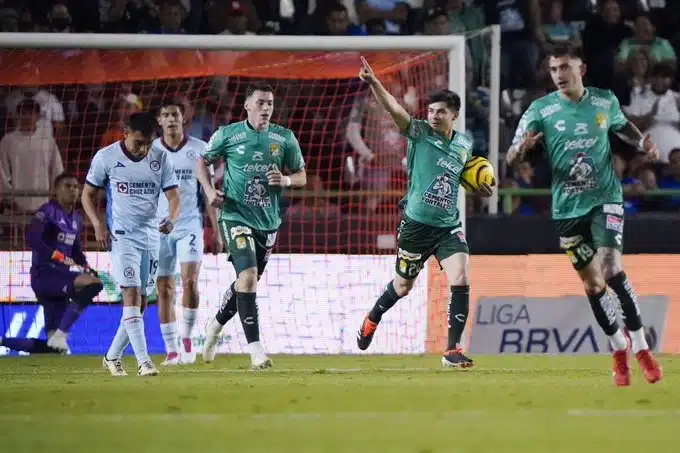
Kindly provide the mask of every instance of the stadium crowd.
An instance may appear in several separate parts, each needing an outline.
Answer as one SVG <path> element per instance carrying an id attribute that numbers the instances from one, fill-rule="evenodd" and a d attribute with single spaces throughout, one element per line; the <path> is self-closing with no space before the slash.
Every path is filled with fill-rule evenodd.
<path id="1" fill-rule="evenodd" d="M 0 0 L 0 32 L 203 34 L 360 35 L 467 34 L 467 126 L 475 141 L 476 154 L 488 155 L 489 97 L 489 45 L 486 36 L 476 32 L 491 24 L 500 24 L 502 32 L 501 155 L 508 147 L 518 120 L 530 102 L 553 89 L 544 54 L 555 44 L 566 42 L 581 48 L 588 65 L 587 84 L 612 89 L 629 117 L 644 131 L 650 133 L 660 150 L 659 162 L 644 162 L 631 148 L 615 140 L 615 167 L 630 198 L 625 208 L 630 212 L 678 209 L 680 200 L 645 199 L 644 192 L 656 188 L 680 188 L 680 97 L 678 93 L 677 56 L 680 51 L 680 2 L 665 0 L 194 0 Z M 11 192 L 49 190 L 53 178 L 65 169 L 83 177 L 91 157 L 98 148 L 122 139 L 124 118 L 134 112 L 151 108 L 164 96 L 179 95 L 185 104 L 188 134 L 207 140 L 218 125 L 243 118 L 239 77 L 191 80 L 101 84 L 75 87 L 59 85 L 22 87 L 3 86 L 0 105 L 0 154 L 3 208 L 5 213 L 30 212 L 45 202 L 45 197 L 11 197 Z M 377 191 L 404 191 L 403 143 L 384 122 L 385 113 L 376 108 L 356 80 L 335 84 L 333 96 L 289 81 L 274 80 L 278 91 L 286 92 L 273 119 L 297 131 L 309 167 L 309 191 L 359 188 Z M 503 187 L 548 187 L 550 178 L 545 162 L 538 152 L 532 161 L 499 170 Z M 288 215 L 334 216 L 352 208 L 337 199 L 312 196 L 293 201 Z M 547 212 L 547 198 L 516 198 L 511 210 L 519 216 Z M 364 210 L 394 209 L 394 198 L 376 196 L 354 205 Z M 342 100 L 340 105 L 326 103 L 324 96 Z M 423 114 L 422 106 L 413 106 L 413 114 Z M 412 86 L 402 86 L 405 100 Z"/>

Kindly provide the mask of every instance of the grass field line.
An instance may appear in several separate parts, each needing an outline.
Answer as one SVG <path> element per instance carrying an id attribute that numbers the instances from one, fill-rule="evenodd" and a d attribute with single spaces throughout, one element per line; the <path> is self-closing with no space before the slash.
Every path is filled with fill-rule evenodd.
<path id="1" fill-rule="evenodd" d="M 25 423 L 41 422 L 58 423 L 106 423 L 110 424 L 136 422 L 156 423 L 179 422 L 221 422 L 233 420 L 272 421 L 278 420 L 289 421 L 332 420 L 393 420 L 426 417 L 434 418 L 438 420 L 465 417 L 480 417 L 497 415 L 538 416 L 596 417 L 609 418 L 620 417 L 637 418 L 660 417 L 680 417 L 680 410 L 591 410 L 573 409 L 569 410 L 541 409 L 515 409 L 513 410 L 465 410 L 428 412 L 424 411 L 368 412 L 338 412 L 334 413 L 304 412 L 263 413 L 255 414 L 231 413 L 170 413 L 128 414 L 122 413 L 73 415 L 69 414 L 0 414 L 0 422 Z"/>
<path id="2" fill-rule="evenodd" d="M 545 372 L 549 370 L 535 368 L 497 367 L 479 367 L 464 370 L 454 369 L 434 365 L 430 367 L 384 367 L 346 368 L 330 367 L 272 368 L 256 372 L 271 374 L 347 374 L 377 372 L 395 373 L 424 372 L 438 373 L 459 371 L 474 373 L 475 371 L 487 373 L 524 373 Z M 205 373 L 210 374 L 238 374 L 255 372 L 246 368 L 207 368 L 199 366 L 185 366 L 159 367 L 161 374 Z M 100 369 L 99 362 L 94 362 L 92 368 L 84 369 L 55 369 L 45 368 L 26 370 L 6 370 L 0 371 L 0 376 L 21 375 L 49 375 L 58 374 L 62 375 L 75 374 L 92 374 L 93 369 Z M 589 368 L 560 368 L 553 371 L 566 372 L 597 372 L 597 369 Z"/>

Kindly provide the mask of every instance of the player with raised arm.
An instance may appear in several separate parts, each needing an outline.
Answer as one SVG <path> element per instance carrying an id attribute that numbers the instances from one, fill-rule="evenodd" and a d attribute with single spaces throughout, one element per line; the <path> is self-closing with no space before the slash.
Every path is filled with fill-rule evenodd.
<path id="1" fill-rule="evenodd" d="M 551 53 L 549 61 L 551 76 L 557 90 L 533 102 L 521 118 L 512 145 L 507 155 L 509 165 L 521 159 L 541 142 L 548 153 L 552 175 L 552 216 L 560 237 L 560 245 L 569 257 L 582 282 L 596 320 L 608 337 L 613 348 L 613 374 L 616 386 L 630 385 L 631 375 L 628 356 L 629 342 L 623 331 L 619 328 L 615 301 L 607 291 L 608 285 L 619 299 L 626 327 L 632 341 L 632 348 L 648 382 L 653 383 L 662 378 L 662 370 L 649 349 L 645 337 L 636 295 L 623 270 L 621 261 L 624 218 L 622 187 L 613 169 L 611 149 L 608 134 L 610 130 L 652 158 L 657 156 L 657 148 L 647 135 L 643 136 L 636 126 L 623 115 L 617 98 L 611 91 L 583 86 L 583 78 L 586 68 L 581 58 L 568 46 L 559 46 Z"/>
<path id="2" fill-rule="evenodd" d="M 378 102 L 386 109 L 401 132 L 407 139 L 407 161 L 408 189 L 405 209 L 398 231 L 398 254 L 395 266 L 396 274 L 393 280 L 388 283 L 372 309 L 365 318 L 358 332 L 357 343 L 359 349 L 366 350 L 370 345 L 378 325 L 385 313 L 410 292 L 419 273 L 430 256 L 435 256 L 446 275 L 451 291 L 448 314 L 448 347 L 441 360 L 442 366 L 467 368 L 473 366 L 473 361 L 464 355 L 460 343 L 469 311 L 469 280 L 468 273 L 469 251 L 462 228 L 457 207 L 460 178 L 467 160 L 472 156 L 472 138 L 453 129 L 453 123 L 458 117 L 462 101 L 457 94 L 448 90 L 435 91 L 428 96 L 427 103 L 428 108 L 427 121 L 414 119 L 384 87 L 376 77 L 368 63 L 362 58 L 363 66 L 359 74 L 360 78 L 369 85 Z M 484 196 L 491 196 L 493 188 L 484 182 L 480 186 L 479 193 Z"/>
<path id="3" fill-rule="evenodd" d="M 75 176 L 63 172 L 54 181 L 55 198 L 43 205 L 36 211 L 26 232 L 26 240 L 32 252 L 32 263 L 30 271 L 31 285 L 37 300 L 43 307 L 47 340 L 28 338 L 7 338 L 0 340 L 0 345 L 13 350 L 35 353 L 64 353 L 69 350 L 67 338 L 71 328 L 76 322 L 81 314 L 104 287 L 96 272 L 89 267 L 82 246 L 83 223 L 80 214 L 74 209 L 78 197 L 79 185 Z"/>
<path id="4" fill-rule="evenodd" d="M 125 349 L 130 342 L 137 360 L 139 376 L 157 375 L 158 371 L 151 361 L 147 349 L 142 313 L 146 305 L 146 297 L 152 291 L 158 266 L 159 231 L 164 234 L 171 233 L 179 213 L 179 193 L 177 179 L 171 162 L 165 152 L 152 146 L 156 121 L 152 114 L 145 113 L 134 113 L 127 119 L 124 139 L 99 150 L 91 162 L 82 196 L 82 205 L 94 228 L 96 240 L 101 248 L 106 250 L 110 247 L 113 277 L 122 290 L 123 310 L 121 321 L 110 348 L 102 361 L 103 366 L 114 376 L 127 375 L 120 360 Z M 106 189 L 107 201 L 107 213 L 105 223 L 100 219 L 96 211 L 95 200 L 97 189 Z M 158 203 L 163 191 L 169 203 L 169 217 L 157 223 Z"/>
<path id="5" fill-rule="evenodd" d="M 274 90 L 267 84 L 257 83 L 247 88 L 245 104 L 247 119 L 218 129 L 210 140 L 197 167 L 197 176 L 205 190 L 210 206 L 222 206 L 219 224 L 221 232 L 237 277 L 223 297 L 223 304 L 214 318 L 210 319 L 206 325 L 206 338 L 203 348 L 203 358 L 207 362 L 214 360 L 218 336 L 225 324 L 238 312 L 248 345 L 253 369 L 269 368 L 272 364 L 259 341 L 259 321 L 256 300 L 257 284 L 264 271 L 277 237 L 277 231 L 281 223 L 279 202 L 283 187 L 303 187 L 306 183 L 305 163 L 297 140 L 292 131 L 270 122 L 274 107 Z M 209 183 L 208 165 L 222 158 L 225 165 L 222 192 L 212 189 Z M 286 168 L 291 174 L 287 176 L 281 173 Z"/>
<path id="6" fill-rule="evenodd" d="M 162 236 L 160 242 L 157 282 L 158 308 L 161 331 L 166 348 L 167 358 L 161 365 L 193 364 L 196 358 L 192 346 L 192 330 L 195 324 L 199 303 L 198 280 L 204 248 L 203 235 L 203 196 L 195 174 L 196 164 L 206 146 L 206 142 L 184 134 L 184 103 L 174 100 L 165 100 L 159 107 L 157 119 L 162 129 L 162 136 L 153 142 L 153 146 L 163 151 L 172 163 L 178 180 L 180 197 L 180 213 L 175 226 L 170 234 Z M 182 299 L 182 319 L 180 332 L 181 346 L 178 350 L 175 304 L 175 271 L 178 259 L 180 264 L 180 275 L 183 292 Z M 218 253 L 223 249 L 217 222 L 217 209 L 209 206 L 208 213 L 214 232 L 213 252 Z M 166 197 L 160 197 L 158 216 L 162 219 L 169 217 L 169 205 Z"/>

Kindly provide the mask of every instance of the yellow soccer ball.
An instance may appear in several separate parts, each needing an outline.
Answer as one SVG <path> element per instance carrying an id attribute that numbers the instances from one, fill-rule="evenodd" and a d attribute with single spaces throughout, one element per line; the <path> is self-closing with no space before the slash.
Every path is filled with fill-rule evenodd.
<path id="1" fill-rule="evenodd" d="M 494 170 L 490 162 L 485 158 L 478 156 L 474 156 L 468 160 L 464 167 L 460 180 L 461 186 L 468 192 L 474 192 L 479 188 L 482 183 L 486 183 L 493 187 L 496 183 Z"/>

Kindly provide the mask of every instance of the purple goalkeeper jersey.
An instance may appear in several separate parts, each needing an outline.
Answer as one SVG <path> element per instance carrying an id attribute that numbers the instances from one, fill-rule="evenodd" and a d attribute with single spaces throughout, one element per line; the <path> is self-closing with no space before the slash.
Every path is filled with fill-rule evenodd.
<path id="1" fill-rule="evenodd" d="M 82 219 L 79 213 L 75 211 L 65 211 L 59 203 L 53 200 L 40 207 L 35 213 L 27 230 L 26 237 L 27 242 L 32 252 L 32 259 L 31 274 L 45 267 L 55 268 L 55 262 L 52 258 L 53 252 L 58 251 L 73 259 L 76 264 L 83 265 L 87 263 L 82 249 L 81 238 L 83 227 Z"/>

